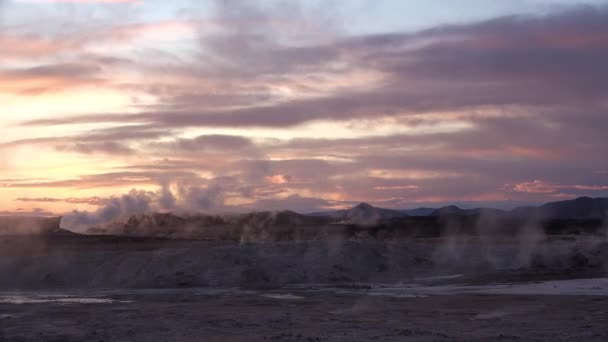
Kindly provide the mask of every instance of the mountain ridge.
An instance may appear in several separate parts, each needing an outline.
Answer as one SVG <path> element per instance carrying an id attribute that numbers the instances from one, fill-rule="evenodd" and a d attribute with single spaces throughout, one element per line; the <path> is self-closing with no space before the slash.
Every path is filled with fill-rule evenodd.
<path id="1" fill-rule="evenodd" d="M 579 232 L 591 227 L 608 226 L 608 198 L 581 197 L 576 199 L 546 203 L 539 206 L 518 207 L 508 211 L 490 208 L 465 209 L 455 206 L 401 210 L 381 208 L 367 203 L 361 203 L 349 209 L 303 214 L 292 211 L 260 211 L 241 214 L 223 215 L 159 213 L 149 213 L 126 216 L 119 220 L 90 227 L 83 231 L 76 231 L 83 234 L 185 238 L 201 238 L 213 240 L 232 240 L 255 241 L 267 239 L 321 238 L 349 226 L 388 229 L 393 233 L 397 231 L 409 231 L 416 235 L 436 235 L 443 231 L 448 222 L 456 223 L 460 232 L 474 233 L 479 225 L 495 224 L 503 230 L 518 229 L 527 224 L 535 224 L 542 226 L 547 222 L 552 222 L 544 229 L 551 232 Z M 66 234 L 70 231 L 61 225 L 61 218 L 14 218 L 0 217 L 0 234 L 51 235 Z"/>
<path id="2" fill-rule="evenodd" d="M 523 206 L 514 208 L 510 210 L 505 210 L 488 207 L 484 207 L 468 209 L 462 208 L 455 205 L 450 205 L 437 208 L 431 208 L 425 207 L 410 209 L 388 209 L 374 206 L 367 203 L 362 203 L 350 209 L 323 212 L 319 212 L 308 214 L 315 216 L 326 215 L 332 217 L 340 216 L 349 211 L 361 206 L 368 208 L 374 208 L 375 212 L 379 213 L 386 212 L 399 212 L 408 216 L 416 217 L 433 216 L 458 215 L 468 216 L 473 215 L 506 215 L 512 217 L 530 216 L 539 219 L 604 219 L 608 218 L 608 198 L 593 198 L 585 196 L 572 199 L 552 202 L 548 202 L 538 206 Z M 391 217 L 381 217 L 386 219 Z"/>

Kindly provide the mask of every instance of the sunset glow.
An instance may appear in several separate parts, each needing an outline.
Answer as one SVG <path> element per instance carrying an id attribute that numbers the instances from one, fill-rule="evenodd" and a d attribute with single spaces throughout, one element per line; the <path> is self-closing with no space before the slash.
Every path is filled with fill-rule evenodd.
<path id="1" fill-rule="evenodd" d="M 99 210 L 111 199 L 140 192 L 152 199 L 152 210 L 218 212 L 287 209 L 303 212 L 345 207 L 364 201 L 392 209 L 451 203 L 508 207 L 579 196 L 608 196 L 608 2 L 600 1 L 525 0 L 516 7 L 471 0 L 446 12 L 427 13 L 412 1 L 345 1 L 330 5 L 323 1 L 298 1 L 0 0 L 0 214 L 46 215 Z"/>

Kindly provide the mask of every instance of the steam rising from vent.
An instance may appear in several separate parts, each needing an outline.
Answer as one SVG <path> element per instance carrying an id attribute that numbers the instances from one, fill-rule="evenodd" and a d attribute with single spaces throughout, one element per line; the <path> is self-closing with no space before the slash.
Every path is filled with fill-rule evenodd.
<path id="1" fill-rule="evenodd" d="M 205 188 L 181 185 L 177 185 L 175 191 L 172 187 L 170 182 L 162 182 L 159 190 L 155 192 L 132 189 L 128 194 L 110 198 L 104 206 L 93 212 L 85 211 L 74 211 L 64 216 L 61 224 L 63 228 L 78 232 L 82 232 L 91 227 L 103 225 L 116 221 L 128 219 L 130 216 L 162 212 L 174 211 L 181 212 L 207 213 L 221 210 L 224 206 L 224 189 L 218 184 L 211 184 Z"/>
<path id="2" fill-rule="evenodd" d="M 540 278 L 550 276 L 589 277 L 605 275 L 607 257 L 604 236 L 605 220 L 593 219 L 593 230 L 581 230 L 578 224 L 588 222 L 582 219 L 564 229 L 561 225 L 571 220 L 547 221 L 534 213 L 525 216 L 487 209 L 466 211 L 455 208 L 437 211 L 425 217 L 409 216 L 400 211 L 378 208 L 364 203 L 347 210 L 305 215 L 290 211 L 270 212 L 257 212 L 229 215 L 179 215 L 157 212 L 163 208 L 210 210 L 225 209 L 223 187 L 217 186 L 202 188 L 180 187 L 166 184 L 155 192 L 134 190 L 123 196 L 108 199 L 105 206 L 94 212 L 75 212 L 64 219 L 64 227 L 85 230 L 89 234 L 112 235 L 111 241 L 120 241 L 119 236 L 151 238 L 179 239 L 185 250 L 158 253 L 152 258 L 136 249 L 121 265 L 129 268 L 116 273 L 114 268 L 105 271 L 121 278 L 98 277 L 100 266 L 76 272 L 55 268 L 53 277 L 69 279 L 65 285 L 94 278 L 103 286 L 115 283 L 154 286 L 236 286 L 269 288 L 301 283 L 339 283 L 376 282 L 393 283 L 453 275 L 477 281 Z M 41 268 L 48 274 L 56 263 L 48 263 L 29 272 L 38 275 Z M 105 258 L 94 258 L 85 263 L 77 262 L 86 268 Z M 60 237 L 65 231 L 49 231 L 46 236 Z M 91 272 L 89 276 L 73 280 L 73 274 Z M 68 235 L 70 243 L 84 237 L 75 234 Z M 217 248 L 199 248 L 201 240 Z M 566 202 L 575 207 L 589 200 Z M 563 236 L 573 228 L 578 234 Z M 12 269 L 5 274 L 22 274 Z M 13 263 L 15 270 L 24 263 Z M 188 240 L 193 242 L 192 248 L 185 245 Z M 146 272 L 131 271 L 148 268 Z M 166 247 L 173 248 L 168 239 Z M 579 209 L 573 212 L 580 218 Z M 373 226 L 369 225 L 370 220 L 376 220 Z M 146 244 L 150 239 L 141 239 Z"/>
<path id="3" fill-rule="evenodd" d="M 170 183 L 165 181 L 161 185 L 161 189 L 159 195 L 158 202 L 161 208 L 167 210 L 171 210 L 175 208 L 177 200 L 173 194 L 170 188 Z"/>
<path id="4" fill-rule="evenodd" d="M 63 218 L 61 226 L 72 231 L 81 231 L 89 227 L 110 222 L 134 214 L 142 214 L 150 212 L 155 209 L 154 202 L 157 198 L 156 193 L 135 190 L 131 190 L 128 194 L 118 197 L 112 197 L 105 206 L 92 213 L 87 211 L 74 211 Z"/>
<path id="5" fill-rule="evenodd" d="M 57 231 L 59 227 L 59 218 L 51 217 L 53 218 L 35 217 L 4 217 L 0 216 L 0 236 L 9 235 L 42 235 Z"/>
<path id="6" fill-rule="evenodd" d="M 197 212 L 209 212 L 220 209 L 224 206 L 224 190 L 222 186 L 218 184 L 210 184 L 207 188 L 191 187 L 185 187 L 183 186 L 179 187 L 179 194 L 183 201 L 182 206 L 185 210 Z"/>
<path id="7" fill-rule="evenodd" d="M 605 238 L 608 243 L 608 210 L 607 210 L 604 217 L 604 221 L 603 225 L 605 234 Z"/>
<path id="8" fill-rule="evenodd" d="M 490 211 L 481 211 L 479 217 L 473 222 L 459 220 L 457 216 L 447 215 L 439 218 L 445 227 L 442 237 L 443 241 L 434 252 L 433 259 L 440 265 L 451 264 L 455 262 L 464 265 L 468 265 L 472 268 L 479 267 L 497 270 L 502 269 L 517 269 L 530 267 L 534 261 L 535 257 L 543 254 L 543 244 L 547 239 L 547 235 L 535 219 L 531 218 L 515 227 L 506 226 L 501 220 L 501 216 L 497 216 Z M 504 257 L 507 253 L 511 257 Z"/>

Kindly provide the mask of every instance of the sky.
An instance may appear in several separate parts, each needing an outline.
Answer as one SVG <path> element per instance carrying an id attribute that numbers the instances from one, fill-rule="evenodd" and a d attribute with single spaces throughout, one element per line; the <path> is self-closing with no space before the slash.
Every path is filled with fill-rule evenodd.
<path id="1" fill-rule="evenodd" d="M 230 0 L 0 0 L 0 214 L 42 215 L 87 214 L 111 218 L 140 211 L 239 212 L 253 210 L 291 210 L 306 212 L 347 207 L 360 202 L 400 209 L 451 204 L 506 208 L 585 196 L 608 197 L 608 1 L 536 0 L 490 1 L 388 0 L 314 1 Z"/>

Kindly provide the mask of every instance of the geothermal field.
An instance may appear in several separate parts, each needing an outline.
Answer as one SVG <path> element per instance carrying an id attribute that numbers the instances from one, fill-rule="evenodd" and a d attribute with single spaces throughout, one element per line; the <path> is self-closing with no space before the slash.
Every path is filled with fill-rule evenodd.
<path id="1" fill-rule="evenodd" d="M 608 0 L 0 0 L 0 342 L 202 342 L 515 341 L 608 342 Z"/>
<path id="2" fill-rule="evenodd" d="M 604 214 L 607 200 L 583 198 L 572 201 L 551 203 L 541 207 L 504 211 L 447 207 L 415 217 L 413 212 L 379 209 L 364 203 L 349 210 L 304 215 L 291 212 L 264 212 L 219 216 L 160 214 L 142 214 L 72 232 L 67 218 L 2 218 L 0 248 L 0 341 L 418 341 L 604 341 L 608 339 L 608 244 Z"/>
<path id="3" fill-rule="evenodd" d="M 0 0 L 0 342 L 200 342 L 516 341 L 608 342 L 608 0 Z"/>

